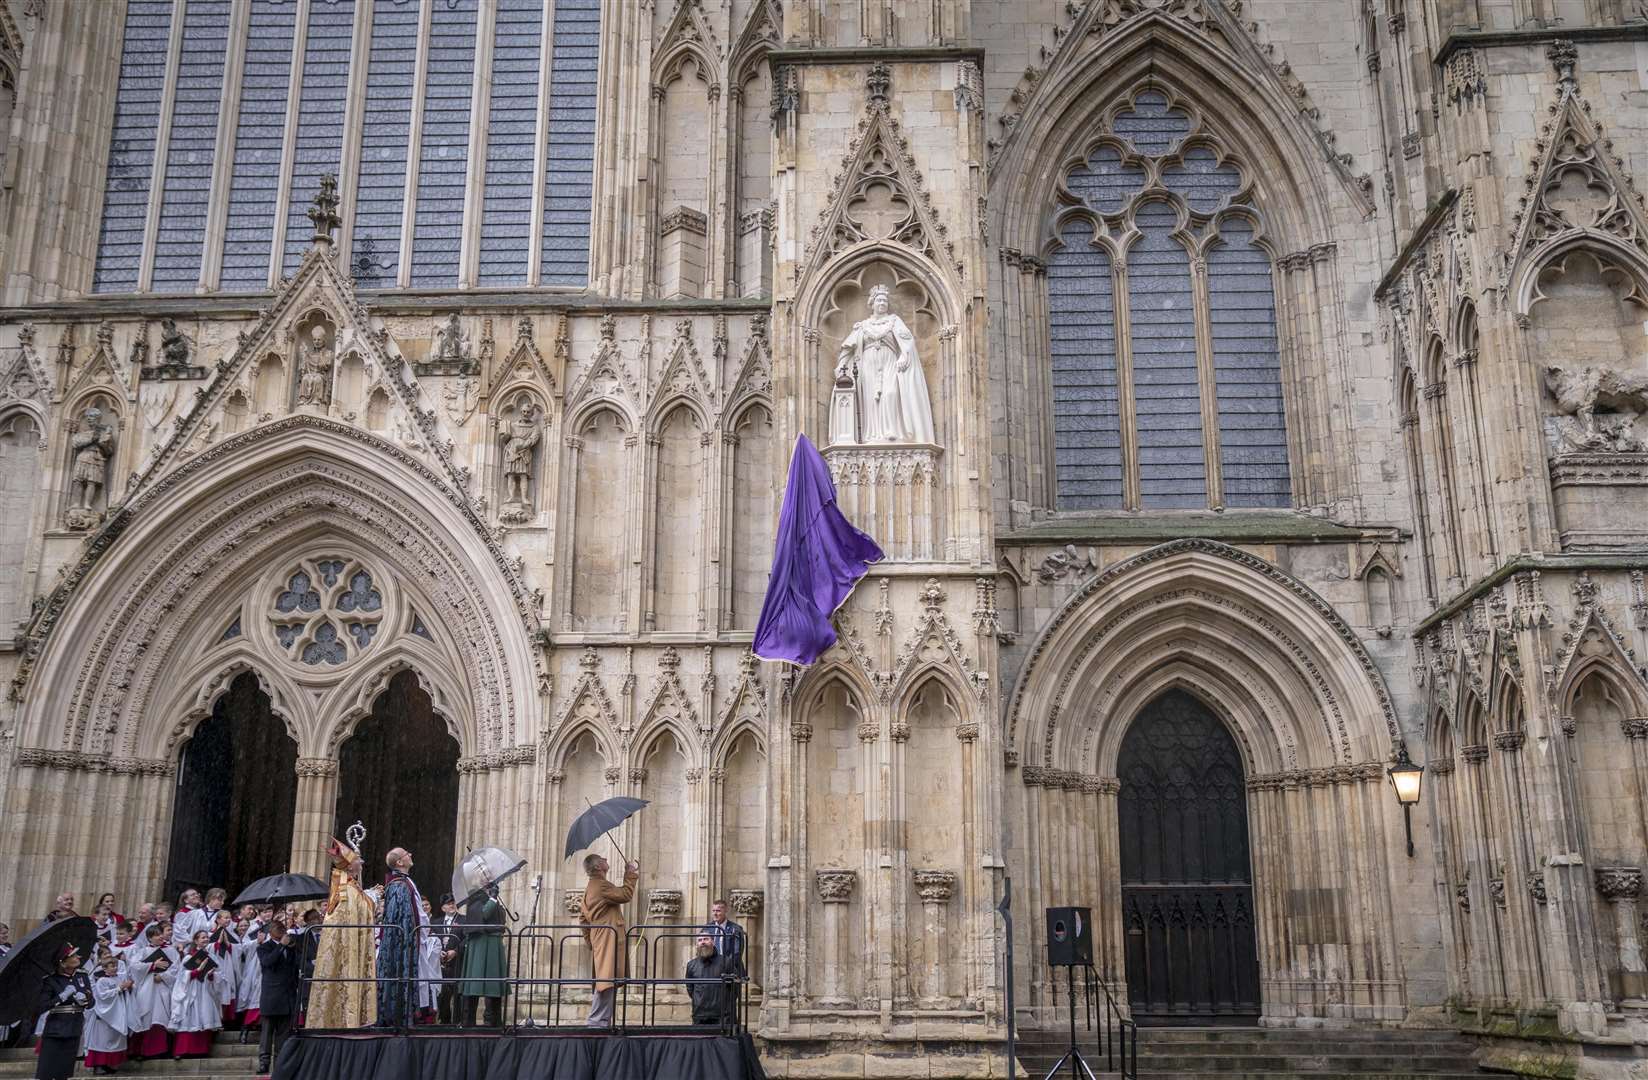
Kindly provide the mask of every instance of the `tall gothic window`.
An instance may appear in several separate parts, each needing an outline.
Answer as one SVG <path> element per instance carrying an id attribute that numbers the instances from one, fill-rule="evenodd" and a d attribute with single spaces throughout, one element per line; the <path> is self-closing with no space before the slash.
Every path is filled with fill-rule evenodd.
<path id="1" fill-rule="evenodd" d="M 1158 89 L 1143 90 L 1096 135 L 1080 160 L 1066 168 L 1056 210 L 1057 242 L 1047 261 L 1057 503 L 1064 510 L 1288 507 L 1291 489 L 1270 256 L 1260 241 L 1263 218 L 1248 178 L 1217 141 Z"/>
<path id="2" fill-rule="evenodd" d="M 339 243 L 362 287 L 584 286 L 589 260 L 601 0 L 135 0 L 128 0 L 93 292 L 267 290 L 299 264 L 313 234 L 307 213 L 321 174 L 336 174 L 353 215 Z M 208 232 L 214 214 L 224 223 L 219 236 Z"/>

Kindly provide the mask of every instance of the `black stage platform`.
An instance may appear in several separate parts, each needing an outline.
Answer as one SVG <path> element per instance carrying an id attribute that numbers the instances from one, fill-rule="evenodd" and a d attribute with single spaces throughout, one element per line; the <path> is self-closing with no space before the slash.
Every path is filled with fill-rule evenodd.
<path id="1" fill-rule="evenodd" d="M 293 1035 L 282 1049 L 271 1080 L 766 1080 L 749 1035 L 696 1034 L 688 1032 L 604 1034 L 571 1033 L 564 1029 L 547 1029 L 544 1033 L 391 1035 Z"/>

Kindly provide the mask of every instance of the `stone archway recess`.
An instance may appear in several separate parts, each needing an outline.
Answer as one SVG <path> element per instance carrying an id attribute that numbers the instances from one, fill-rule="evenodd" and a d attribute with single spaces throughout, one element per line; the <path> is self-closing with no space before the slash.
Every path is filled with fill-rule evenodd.
<path id="1" fill-rule="evenodd" d="M 1383 790 L 1385 761 L 1398 736 L 1392 704 L 1374 664 L 1351 630 L 1319 595 L 1261 558 L 1217 542 L 1183 539 L 1148 550 L 1089 579 L 1054 616 L 1033 645 L 1007 714 L 1009 754 L 1022 760 L 1027 864 L 1037 867 L 1030 906 L 1093 902 L 1102 975 L 1119 985 L 1124 976 L 1118 861 L 1117 760 L 1127 727 L 1148 702 L 1170 689 L 1186 690 L 1213 710 L 1235 738 L 1246 775 L 1248 825 L 1251 836 L 1263 1015 L 1270 1024 L 1330 1016 L 1352 1004 L 1369 1017 L 1399 1020 L 1405 1008 L 1390 891 L 1390 859 L 1401 843 L 1402 827 L 1396 805 Z M 1036 970 L 1032 990 L 1046 1004 Z"/>
<path id="2" fill-rule="evenodd" d="M 177 748 L 240 671 L 253 670 L 298 748 L 298 810 L 292 850 L 293 869 L 318 869 L 335 802 L 338 746 L 395 672 L 413 667 L 425 680 L 461 749 L 460 838 L 471 834 L 531 852 L 534 840 L 530 816 L 512 814 L 500 791 L 514 788 L 516 770 L 534 765 L 539 702 L 526 591 L 470 502 L 413 453 L 345 424 L 300 414 L 231 438 L 164 475 L 114 513 L 30 627 L 27 664 L 14 688 L 19 700 L 17 766 L 5 796 L 6 817 L 31 824 L 28 851 L 15 831 L 0 839 L 0 879 L 12 881 L 8 910 L 38 909 L 57 888 L 96 880 L 128 896 L 158 888 L 163 873 Z M 224 635 L 224 597 L 242 594 L 269 565 L 319 543 L 369 559 L 412 595 L 424 615 L 421 635 L 406 630 L 335 678 L 310 683 L 258 632 Z M 119 808 L 116 828 L 89 831 L 79 807 Z M 25 856 L 39 850 L 67 852 L 45 867 Z"/>

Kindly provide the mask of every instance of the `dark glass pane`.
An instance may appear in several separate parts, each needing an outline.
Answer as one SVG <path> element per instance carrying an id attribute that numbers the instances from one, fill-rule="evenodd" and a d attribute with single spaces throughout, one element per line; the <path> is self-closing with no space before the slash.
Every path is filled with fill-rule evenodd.
<path id="1" fill-rule="evenodd" d="M 295 0 L 253 0 L 250 20 L 227 214 L 221 284 L 224 289 L 263 289 L 268 284 L 275 211 L 279 189 L 297 4 Z"/>
<path id="2" fill-rule="evenodd" d="M 137 288 L 154 162 L 155 144 L 168 55 L 172 0 L 128 0 L 105 187 L 105 196 L 93 284 L 94 292 L 130 292 Z"/>
<path id="3" fill-rule="evenodd" d="M 348 87 L 355 0 L 311 0 L 304 56 L 295 152 L 290 177 L 290 198 L 283 265 L 287 274 L 296 269 L 315 232 L 307 214 L 323 173 L 339 174 L 344 120 Z"/>
<path id="4" fill-rule="evenodd" d="M 367 288 L 395 286 L 398 272 L 419 25 L 419 4 L 414 0 L 374 0 L 363 124 L 359 177 L 354 195 L 356 208 L 350 267 L 359 284 Z"/>
<path id="5" fill-rule="evenodd" d="M 1149 508 L 1206 508 L 1207 497 L 1196 351 L 1193 293 L 1187 252 L 1170 234 L 1177 225 L 1177 213 L 1166 203 L 1152 202 L 1140 208 L 1134 216 L 1141 235 L 1128 254 L 1128 306 L 1131 327 L 1133 387 L 1139 450 L 1139 473 L 1142 504 Z"/>
<path id="6" fill-rule="evenodd" d="M 600 31 L 600 0 L 555 0 L 547 155 L 541 264 L 541 280 L 543 284 L 582 285 L 587 282 L 592 198 L 598 59 Z"/>
<path id="7" fill-rule="evenodd" d="M 1253 226 L 1238 217 L 1221 223 L 1222 242 L 1208 256 L 1208 284 L 1226 506 L 1235 507 L 1288 507 L 1291 503 L 1287 437 L 1281 387 L 1270 257 L 1253 242 Z"/>
<path id="8" fill-rule="evenodd" d="M 199 283 L 218 125 L 222 110 L 223 82 L 230 12 L 229 0 L 189 0 L 185 10 L 182 47 L 164 172 L 162 202 L 156 238 L 153 285 L 157 291 L 193 290 Z"/>
<path id="9" fill-rule="evenodd" d="M 1049 258 L 1047 272 L 1049 303 L 1057 506 L 1066 510 L 1123 508 L 1125 502 L 1117 385 L 1115 315 L 1111 261 L 1107 254 L 1091 245 L 1092 226 L 1082 222 L 1068 227 L 1061 237 L 1063 245 Z"/>
<path id="10" fill-rule="evenodd" d="M 434 6 L 429 41 L 412 254 L 411 285 L 421 287 L 451 287 L 457 284 L 461 249 L 478 13 L 476 0 L 446 0 Z"/>
<path id="11" fill-rule="evenodd" d="M 498 0 L 492 64 L 492 92 L 488 122 L 485 189 L 483 199 L 478 283 L 482 285 L 519 285 L 527 280 L 535 164 L 536 130 L 544 0 Z"/>

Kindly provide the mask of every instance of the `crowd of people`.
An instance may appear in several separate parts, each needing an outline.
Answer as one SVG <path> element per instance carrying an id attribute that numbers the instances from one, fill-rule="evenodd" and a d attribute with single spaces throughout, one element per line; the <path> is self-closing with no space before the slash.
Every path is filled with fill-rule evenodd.
<path id="1" fill-rule="evenodd" d="M 92 956 L 66 946 L 57 957 L 57 970 L 42 983 L 36 1024 L 39 1080 L 67 1078 L 80 1058 L 96 1074 L 114 1073 L 129 1061 L 205 1056 L 221 1030 L 239 1030 L 241 1042 L 258 1039 L 258 1073 L 265 1074 L 295 1022 L 318 1030 L 432 1024 L 501 1027 L 503 1002 L 509 991 L 505 909 L 494 885 L 464 899 L 466 912 L 450 894 L 441 897 L 435 912 L 411 879 L 412 855 L 397 847 L 384 858 L 388 872 L 382 886 L 363 887 L 364 860 L 357 851 L 334 840 L 328 851 L 333 866 L 325 905 L 228 905 L 225 889 L 184 890 L 177 903 L 144 903 L 130 917 L 118 913 L 113 894 L 100 895 L 91 917 L 98 933 Z M 639 864 L 626 864 L 622 886 L 608 881 L 608 861 L 592 854 L 583 861 L 588 881 L 578 917 L 592 957 L 589 1026 L 611 1025 L 618 985 L 629 976 L 625 908 L 635 897 Z M 694 1024 L 722 1024 L 734 1008 L 736 982 L 744 978 L 745 934 L 718 899 L 712 906 L 712 920 L 699 929 L 685 975 Z M 61 894 L 45 922 L 77 916 L 73 894 Z M 28 1035 L 27 1024 L 0 1031 L 0 1042 L 12 1045 Z M 0 959 L 11 949 L 10 929 L 0 923 Z"/>

